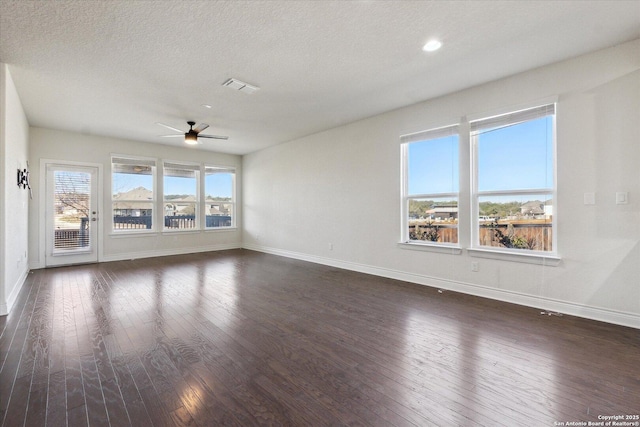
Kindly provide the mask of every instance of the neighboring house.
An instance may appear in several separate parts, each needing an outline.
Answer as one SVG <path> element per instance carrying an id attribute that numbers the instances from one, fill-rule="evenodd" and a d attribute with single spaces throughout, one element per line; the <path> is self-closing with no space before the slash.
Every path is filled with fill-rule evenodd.
<path id="1" fill-rule="evenodd" d="M 521 205 L 520 210 L 521 215 L 530 216 L 540 215 L 544 214 L 543 202 L 535 200 L 537 201 L 530 201 Z"/>
<path id="2" fill-rule="evenodd" d="M 195 210 L 196 200 L 195 196 L 187 196 L 185 197 L 172 199 L 169 201 L 165 202 L 165 216 L 190 215 L 195 215 Z"/>
<path id="3" fill-rule="evenodd" d="M 113 196 L 113 214 L 116 216 L 132 216 L 136 217 L 152 215 L 153 199 L 153 192 L 143 187 L 138 187 L 129 191 L 117 194 Z M 141 203 L 139 202 L 150 201 L 147 203 Z"/>
<path id="4" fill-rule="evenodd" d="M 210 215 L 224 215 L 220 209 L 221 209 L 221 206 L 219 205 L 209 205 L 208 208 L 207 214 Z"/>
<path id="5" fill-rule="evenodd" d="M 430 219 L 436 220 L 457 219 L 458 217 L 458 207 L 453 205 L 443 205 L 441 206 L 437 206 L 425 212 Z"/>
<path id="6" fill-rule="evenodd" d="M 207 196 L 205 200 L 205 205 L 206 215 L 215 216 L 227 216 L 231 215 L 231 204 L 229 200 L 223 200 L 215 199 L 211 196 Z"/>
<path id="7" fill-rule="evenodd" d="M 520 207 L 520 212 L 522 216 L 537 218 L 535 219 L 549 218 L 552 216 L 553 210 L 552 200 L 548 200 L 543 202 L 537 200 L 535 201 L 531 201 L 524 204 Z"/>

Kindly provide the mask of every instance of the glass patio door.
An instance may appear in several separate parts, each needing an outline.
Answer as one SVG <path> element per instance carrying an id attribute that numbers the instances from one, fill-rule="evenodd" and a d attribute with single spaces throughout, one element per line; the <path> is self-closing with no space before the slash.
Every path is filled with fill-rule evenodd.
<path id="1" fill-rule="evenodd" d="M 97 262 L 98 258 L 97 248 L 98 194 L 98 170 L 94 167 L 48 164 L 46 168 L 46 185 L 47 189 L 46 200 L 46 254 L 45 259 L 47 267 L 53 266 Z"/>

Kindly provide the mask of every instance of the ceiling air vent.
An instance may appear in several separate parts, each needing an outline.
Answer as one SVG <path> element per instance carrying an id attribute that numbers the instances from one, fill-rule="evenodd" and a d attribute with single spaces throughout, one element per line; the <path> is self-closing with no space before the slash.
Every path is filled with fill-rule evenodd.
<path id="1" fill-rule="evenodd" d="M 232 89 L 248 94 L 252 94 L 260 89 L 260 88 L 233 78 L 232 78 L 223 83 L 223 85 Z"/>

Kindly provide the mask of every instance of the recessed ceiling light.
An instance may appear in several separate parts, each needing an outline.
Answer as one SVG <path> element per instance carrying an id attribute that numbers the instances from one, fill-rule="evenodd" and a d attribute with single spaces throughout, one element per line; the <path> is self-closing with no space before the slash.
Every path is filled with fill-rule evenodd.
<path id="1" fill-rule="evenodd" d="M 441 48 L 442 44 L 440 41 L 434 39 L 429 41 L 423 46 L 423 51 L 430 52 L 436 51 L 437 50 Z"/>
<path id="2" fill-rule="evenodd" d="M 212 108 L 212 106 L 208 104 L 201 104 L 201 106 L 205 108 L 210 109 Z"/>

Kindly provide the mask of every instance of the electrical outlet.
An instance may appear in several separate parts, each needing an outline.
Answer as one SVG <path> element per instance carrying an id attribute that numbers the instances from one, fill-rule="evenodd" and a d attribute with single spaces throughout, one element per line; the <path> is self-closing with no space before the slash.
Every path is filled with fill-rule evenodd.
<path id="1" fill-rule="evenodd" d="M 595 205 L 596 203 L 596 197 L 595 193 L 591 192 L 586 192 L 588 193 L 584 193 L 583 197 L 584 201 L 584 205 Z"/>
<path id="2" fill-rule="evenodd" d="M 471 271 L 474 272 L 478 272 L 479 270 L 479 262 L 475 261 L 471 263 Z"/>
<path id="3" fill-rule="evenodd" d="M 616 204 L 620 205 L 623 204 L 628 204 L 628 192 L 616 192 Z"/>

